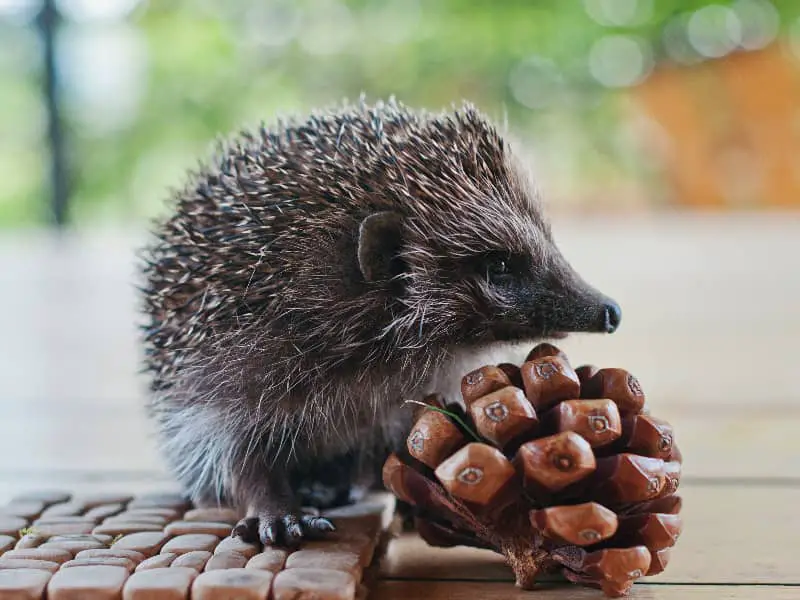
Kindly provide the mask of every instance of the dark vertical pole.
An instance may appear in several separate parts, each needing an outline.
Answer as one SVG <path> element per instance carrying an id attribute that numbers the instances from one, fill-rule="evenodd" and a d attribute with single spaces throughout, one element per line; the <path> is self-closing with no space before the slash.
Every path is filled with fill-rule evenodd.
<path id="1" fill-rule="evenodd" d="M 63 125 L 61 117 L 60 94 L 56 61 L 55 43 L 61 20 L 54 0 L 43 0 L 38 19 L 38 25 L 42 39 L 43 55 L 43 93 L 45 97 L 48 118 L 47 137 L 49 156 L 51 217 L 57 227 L 62 227 L 66 224 L 68 216 L 69 190 L 65 150 Z"/>

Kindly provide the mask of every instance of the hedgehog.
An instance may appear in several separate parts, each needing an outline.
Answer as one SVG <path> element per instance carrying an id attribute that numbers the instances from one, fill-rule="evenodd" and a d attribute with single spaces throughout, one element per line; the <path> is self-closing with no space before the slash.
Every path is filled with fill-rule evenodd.
<path id="1" fill-rule="evenodd" d="M 149 375 L 148 407 L 165 461 L 190 498 L 200 506 L 227 504 L 239 508 L 243 517 L 231 534 L 267 544 L 289 546 L 336 529 L 319 511 L 344 504 L 377 487 L 384 458 L 402 443 L 413 413 L 405 401 L 455 386 L 451 376 L 465 372 L 465 363 L 484 364 L 486 354 L 576 332 L 612 333 L 620 325 L 621 307 L 579 276 L 557 247 L 533 179 L 492 122 L 469 101 L 438 112 L 412 109 L 393 99 L 369 104 L 364 98 L 235 134 L 187 176 L 185 185 L 173 193 L 168 214 L 153 225 L 150 243 L 142 251 L 145 370 Z"/>

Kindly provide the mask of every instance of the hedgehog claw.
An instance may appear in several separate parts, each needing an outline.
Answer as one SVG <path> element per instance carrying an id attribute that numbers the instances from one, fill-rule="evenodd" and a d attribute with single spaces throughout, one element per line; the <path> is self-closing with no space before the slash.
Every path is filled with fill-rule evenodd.
<path id="1" fill-rule="evenodd" d="M 322 534 L 336 531 L 336 529 L 332 522 L 326 518 L 310 515 L 304 515 L 301 520 L 304 529 L 308 535 L 312 535 L 322 533 Z"/>
<path id="2" fill-rule="evenodd" d="M 247 542 L 260 542 L 266 546 L 282 546 L 290 548 L 296 547 L 305 539 L 314 539 L 334 531 L 335 527 L 327 518 L 290 512 L 288 513 L 263 513 L 256 517 L 249 517 L 241 520 L 233 529 L 231 536 L 240 537 Z"/>
<path id="3" fill-rule="evenodd" d="M 303 537 L 304 533 L 303 529 L 297 516 L 290 514 L 282 518 L 282 520 L 284 531 L 284 535 L 287 545 L 295 547 Z"/>
<path id="4" fill-rule="evenodd" d="M 260 539 L 263 544 L 276 544 L 279 542 L 278 537 L 278 532 L 277 527 L 273 525 L 268 525 L 270 526 L 265 527 L 263 531 L 260 535 Z"/>
<path id="5" fill-rule="evenodd" d="M 243 541 L 250 543 L 254 542 L 258 540 L 258 518 L 254 517 L 247 517 L 241 520 L 232 528 L 231 537 L 239 537 L 243 539 Z"/>

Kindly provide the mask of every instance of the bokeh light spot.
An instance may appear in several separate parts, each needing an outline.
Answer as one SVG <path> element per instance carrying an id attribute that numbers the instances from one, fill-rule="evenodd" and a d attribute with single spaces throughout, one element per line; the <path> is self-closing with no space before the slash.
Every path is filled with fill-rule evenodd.
<path id="1" fill-rule="evenodd" d="M 731 7 L 738 17 L 741 24 L 741 46 L 748 50 L 757 50 L 765 47 L 775 40 L 778 34 L 780 23 L 780 16 L 772 3 L 766 0 L 736 0 Z"/>
<path id="2" fill-rule="evenodd" d="M 669 58 L 676 63 L 686 65 L 691 65 L 702 61 L 704 57 L 698 53 L 698 52 L 690 42 L 688 36 L 688 25 L 689 15 L 683 14 L 675 17 L 668 21 L 664 27 L 662 35 L 662 42 L 666 53 Z"/>
<path id="3" fill-rule="evenodd" d="M 539 56 L 530 56 L 516 65 L 509 74 L 509 86 L 513 97 L 521 104 L 532 109 L 546 108 L 558 99 L 563 86 L 563 77 L 553 61 Z"/>
<path id="4" fill-rule="evenodd" d="M 589 17 L 603 26 L 628 26 L 640 24 L 651 18 L 653 11 L 653 0 L 584 0 L 584 8 Z"/>
<path id="5" fill-rule="evenodd" d="M 725 6 L 713 4 L 703 7 L 693 13 L 689 19 L 687 29 L 689 41 L 696 50 L 705 57 L 714 58 L 719 58 L 733 51 L 742 41 L 742 24 L 736 13 L 732 9 Z"/>
<path id="6" fill-rule="evenodd" d="M 653 64 L 651 52 L 643 40 L 628 35 L 610 35 L 597 40 L 593 45 L 589 54 L 589 68 L 592 75 L 598 82 L 607 87 L 625 87 L 637 84 L 645 78 L 652 69 Z"/>

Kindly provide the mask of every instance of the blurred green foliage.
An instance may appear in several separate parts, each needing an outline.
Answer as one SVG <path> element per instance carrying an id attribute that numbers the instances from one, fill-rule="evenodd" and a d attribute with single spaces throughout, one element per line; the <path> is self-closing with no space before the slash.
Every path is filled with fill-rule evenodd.
<path id="1" fill-rule="evenodd" d="M 670 59 L 664 40 L 665 29 L 676 17 L 713 3 L 697 0 L 597 0 L 553 2 L 526 0 L 438 0 L 434 2 L 403 0 L 304 0 L 213 2 L 209 0 L 163 0 L 147 2 L 126 1 L 133 9 L 119 18 L 77 18 L 66 9 L 60 44 L 65 90 L 64 101 L 71 175 L 71 220 L 77 224 L 133 222 L 159 212 L 170 186 L 180 186 L 184 171 L 206 155 L 212 139 L 244 125 L 273 120 L 277 113 L 295 113 L 365 93 L 372 99 L 394 95 L 407 104 L 439 109 L 466 97 L 533 145 L 546 148 L 542 168 L 548 168 L 548 157 L 559 158 L 563 180 L 596 181 L 626 171 L 646 171 L 634 146 L 620 133 L 619 89 L 602 85 L 590 70 L 589 56 L 598 39 L 617 34 L 636 36 L 652 63 Z M 40 43 L 31 19 L 0 19 L 0 227 L 46 223 L 49 191 L 44 103 L 41 97 Z M 800 3 L 788 0 L 775 4 L 782 28 L 791 28 L 800 13 Z M 82 3 L 63 1 L 64 8 Z"/>

